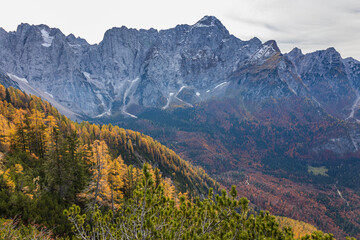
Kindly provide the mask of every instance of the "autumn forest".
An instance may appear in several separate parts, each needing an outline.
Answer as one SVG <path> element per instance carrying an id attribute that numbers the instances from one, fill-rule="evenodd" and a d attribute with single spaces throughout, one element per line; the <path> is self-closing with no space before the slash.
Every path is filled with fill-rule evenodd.
<path id="1" fill-rule="evenodd" d="M 76 123 L 62 115 L 49 103 L 19 90 L 0 85 L 0 239 L 7 239 L 244 239 L 333 239 L 332 234 L 325 234 L 308 224 L 283 217 L 276 217 L 267 212 L 255 210 L 247 198 L 239 196 L 235 186 L 226 191 L 201 168 L 194 166 L 181 158 L 173 151 L 148 136 L 141 133 L 111 125 L 98 125 L 87 122 Z"/>

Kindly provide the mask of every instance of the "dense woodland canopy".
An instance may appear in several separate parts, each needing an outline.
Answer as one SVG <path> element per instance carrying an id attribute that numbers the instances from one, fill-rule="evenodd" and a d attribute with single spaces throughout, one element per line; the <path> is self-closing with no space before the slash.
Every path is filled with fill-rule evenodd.
<path id="1" fill-rule="evenodd" d="M 247 198 L 238 198 L 234 187 L 228 196 L 225 190 L 219 195 L 214 196 L 212 189 L 219 191 L 219 185 L 201 169 L 193 166 L 179 157 L 176 153 L 149 137 L 138 132 L 110 125 L 96 125 L 86 122 L 76 123 L 61 115 L 53 106 L 37 97 L 28 95 L 14 88 L 6 88 L 0 85 L 0 235 L 1 239 L 26 239 L 30 238 L 47 239 L 57 236 L 84 239 L 266 239 L 294 239 L 294 232 L 288 227 L 281 228 L 275 218 L 268 213 L 251 214 Z M 311 235 L 306 235 L 304 239 L 332 239 L 331 235 L 315 232 Z M 205 197 L 210 188 L 209 196 Z"/>

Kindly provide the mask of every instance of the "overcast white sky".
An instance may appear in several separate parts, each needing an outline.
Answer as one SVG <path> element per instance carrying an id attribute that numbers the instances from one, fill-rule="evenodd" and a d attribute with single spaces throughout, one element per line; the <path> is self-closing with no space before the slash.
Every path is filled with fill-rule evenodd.
<path id="1" fill-rule="evenodd" d="M 106 30 L 113 27 L 119 27 L 123 25 L 133 28 L 149 28 L 164 29 L 171 28 L 179 24 L 193 24 L 205 15 L 214 15 L 222 22 L 231 33 L 243 40 L 247 40 L 255 36 L 264 41 L 272 39 L 276 40 L 282 52 L 287 52 L 296 46 L 302 49 L 304 53 L 330 47 L 334 47 L 341 53 L 342 57 L 353 57 L 360 60 L 360 0 L 210 0 L 100 0 L 0 0 L 1 7 L 0 26 L 8 31 L 14 31 L 19 23 L 44 24 L 58 28 L 66 34 L 72 33 L 85 39 L 91 43 L 97 43 L 101 41 Z"/>

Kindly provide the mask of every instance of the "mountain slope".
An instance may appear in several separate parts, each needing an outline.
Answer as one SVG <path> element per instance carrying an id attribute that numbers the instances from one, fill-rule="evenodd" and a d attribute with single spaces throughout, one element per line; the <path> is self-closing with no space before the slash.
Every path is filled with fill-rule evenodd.
<path id="1" fill-rule="evenodd" d="M 118 124 L 125 127 L 146 133 L 175 150 L 184 158 L 203 167 L 224 183 L 236 183 L 245 190 L 244 183 L 248 175 L 258 180 L 247 193 L 249 198 L 260 207 L 269 209 L 267 198 L 284 198 L 285 204 L 280 201 L 274 202 L 271 208 L 278 214 L 290 215 L 292 211 L 282 206 L 294 206 L 294 209 L 301 208 L 308 203 L 321 206 L 316 213 L 326 218 L 326 224 L 319 223 L 313 209 L 306 207 L 306 212 L 316 226 L 342 237 L 347 233 L 359 235 L 360 220 L 351 216 L 358 214 L 359 198 L 359 162 L 360 130 L 358 122 L 359 110 L 360 63 L 352 58 L 342 59 L 339 53 L 333 48 L 306 54 L 296 48 L 288 54 L 282 54 L 275 41 L 262 42 L 256 38 L 246 41 L 240 40 L 229 33 L 216 17 L 206 16 L 193 25 L 179 25 L 174 28 L 165 30 L 139 30 L 122 27 L 108 30 L 99 44 L 90 45 L 83 39 L 63 35 L 59 30 L 42 25 L 34 26 L 22 23 L 15 32 L 0 31 L 0 70 L 6 78 L 22 89 L 47 99 L 63 113 L 74 119 L 85 119 L 92 122 Z M 287 197 L 286 188 L 279 190 L 283 178 L 289 180 L 297 191 L 292 192 L 292 197 Z M 307 171 L 310 167 L 327 168 L 328 176 L 315 176 Z M 295 217 L 303 221 L 305 217 L 300 214 Z M 311 194 L 305 195 L 305 189 L 310 189 Z M 343 197 L 350 203 L 348 207 Z"/>
<path id="2" fill-rule="evenodd" d="M 84 206 L 93 202 L 106 207 L 118 207 L 132 195 L 140 175 L 140 168 L 146 163 L 150 163 L 153 175 L 158 184 L 163 184 L 166 196 L 177 201 L 179 196 L 187 196 L 192 198 L 205 195 L 209 188 L 213 188 L 218 192 L 219 185 L 200 168 L 195 167 L 188 162 L 182 159 L 171 150 L 150 137 L 134 131 L 122 129 L 117 126 L 107 125 L 99 126 L 87 122 L 75 123 L 59 113 L 53 106 L 37 97 L 28 95 L 14 88 L 6 88 L 0 84 L 0 207 L 1 217 L 10 218 L 20 215 L 24 223 L 34 223 L 43 224 L 49 227 L 56 227 L 55 234 L 62 234 L 67 232 L 68 223 L 61 212 L 71 204 L 76 203 Z"/>
<path id="3" fill-rule="evenodd" d="M 306 96 L 330 113 L 344 119 L 349 116 L 358 93 L 357 83 L 358 75 L 356 71 L 357 61 L 351 59 L 343 60 L 334 48 L 303 55 L 299 49 L 295 49 L 288 54 L 282 55 L 274 40 L 263 43 L 256 38 L 244 42 L 230 34 L 217 18 L 207 16 L 193 25 L 182 25 L 166 30 L 137 30 L 124 27 L 111 29 L 106 32 L 103 40 L 97 45 L 91 45 L 82 39 L 63 35 L 60 30 L 43 25 L 33 26 L 26 24 L 19 25 L 16 32 L 1 32 L 0 40 L 1 44 L 0 53 L 2 60 L 0 67 L 5 74 L 9 73 L 15 80 L 26 79 L 32 87 L 50 94 L 59 103 L 75 112 L 89 117 L 104 116 L 120 113 L 124 116 L 135 116 L 141 109 L 152 107 L 165 109 L 172 106 L 185 106 L 190 107 L 197 103 L 206 101 L 212 98 L 235 97 L 240 93 L 243 98 L 255 100 L 266 99 L 270 96 L 275 97 Z M 274 75 L 273 81 L 261 81 L 261 76 L 265 79 Z"/>
<path id="4" fill-rule="evenodd" d="M 216 17 L 207 16 L 193 25 L 179 25 L 175 28 L 161 31 L 128 29 L 124 27 L 110 29 L 105 33 L 103 41 L 96 45 L 90 45 L 84 40 L 71 35 L 65 36 L 57 29 L 51 29 L 45 25 L 31 26 L 27 24 L 20 24 L 16 32 L 1 32 L 0 71 L 4 76 L 8 75 L 21 89 L 50 101 L 62 113 L 75 120 L 86 119 L 116 121 L 120 118 L 135 118 L 143 112 L 153 108 L 165 110 L 180 107 L 191 108 L 198 104 L 205 104 L 214 99 L 219 100 L 234 99 L 240 103 L 259 118 L 267 118 L 275 123 L 282 119 L 280 113 L 303 119 L 304 109 L 296 109 L 299 102 L 309 101 L 313 106 L 310 111 L 324 112 L 307 117 L 319 119 L 325 113 L 337 118 L 356 122 L 359 100 L 359 62 L 353 59 L 342 59 L 339 53 L 333 48 L 304 55 L 296 48 L 288 54 L 282 55 L 274 40 L 263 43 L 256 38 L 246 41 L 238 39 L 229 33 Z M 335 150 L 330 137 L 328 143 L 315 144 L 318 149 L 347 153 L 356 151 L 360 140 L 356 133 L 350 136 L 337 136 L 341 141 L 341 149 Z M 354 148 L 346 148 L 349 141 L 353 142 Z M 288 106 L 281 113 L 282 103 Z M 268 104 L 275 99 L 279 103 Z M 285 117 L 284 124 L 288 123 Z"/>
<path id="5" fill-rule="evenodd" d="M 92 117 L 102 114 L 106 115 L 119 112 L 126 116 L 131 116 L 144 107 L 166 108 L 172 105 L 191 106 L 196 103 L 209 99 L 214 96 L 224 96 L 223 89 L 228 87 L 227 80 L 230 74 L 235 70 L 249 64 L 261 63 L 273 55 L 280 52 L 274 41 L 263 44 L 256 38 L 249 41 L 242 41 L 231 35 L 216 17 L 205 17 L 193 25 L 180 25 L 175 28 L 161 31 L 151 30 L 135 30 L 124 27 L 111 29 L 105 33 L 103 41 L 98 45 L 90 45 L 81 39 L 76 39 L 72 36 L 65 36 L 57 29 L 51 29 L 44 25 L 32 26 L 25 24 L 20 25 L 16 32 L 2 33 L 0 54 L 4 59 L 0 65 L 0 69 L 17 77 L 26 79 L 32 86 L 50 94 L 63 105 L 79 113 Z M 136 107 L 133 112 L 128 113 L 127 108 Z"/>
<path id="6" fill-rule="evenodd" d="M 46 239 L 62 237 L 69 238 L 74 234 L 78 237 L 92 236 L 92 232 L 111 232 L 115 235 L 136 238 L 146 230 L 147 237 L 171 239 L 193 238 L 197 236 L 208 238 L 216 238 L 221 237 L 226 239 L 264 237 L 280 239 L 293 239 L 293 234 L 298 232 L 281 226 L 304 226 L 288 219 L 282 220 L 280 229 L 276 218 L 268 213 L 250 214 L 255 212 L 249 207 L 247 198 L 236 199 L 237 191 L 233 186 L 229 196 L 224 189 L 221 196 L 215 195 L 213 189 L 209 190 L 208 197 L 202 200 L 198 198 L 193 202 L 187 200 L 188 194 L 174 193 L 173 182 L 180 189 L 187 191 L 191 196 L 196 196 L 211 187 L 217 190 L 218 184 L 202 170 L 194 167 L 179 157 L 173 152 L 151 138 L 140 133 L 110 125 L 98 126 L 87 122 L 75 123 L 60 114 L 53 106 L 37 97 L 25 94 L 19 90 L 0 85 L 0 207 L 1 217 L 12 218 L 21 214 L 21 218 L 14 220 L 1 219 L 0 236 L 7 238 L 27 238 Z M 319 232 L 313 232 L 321 239 L 332 239 L 330 235 Z M 75 203 L 88 207 L 84 214 L 80 215 L 80 207 L 75 205 L 69 206 Z M 143 175 L 131 165 L 127 166 L 123 162 L 137 166 L 143 165 Z M 301 228 L 300 233 L 312 234 L 314 227 L 310 230 Z M 163 175 L 159 173 L 159 169 L 153 169 L 147 162 L 160 168 Z M 89 223 L 86 230 L 82 227 L 85 221 Z M 89 191 L 98 185 L 94 194 Z M 107 214 L 117 217 L 115 222 Z M 203 222 L 208 223 L 204 232 Z M 174 182 L 168 179 L 163 176 L 170 176 Z M 38 224 L 44 224 L 41 230 Z M 138 226 L 134 232 L 132 226 Z M 144 217 L 146 224 L 142 224 Z M 70 221 L 74 228 L 69 226 Z"/>

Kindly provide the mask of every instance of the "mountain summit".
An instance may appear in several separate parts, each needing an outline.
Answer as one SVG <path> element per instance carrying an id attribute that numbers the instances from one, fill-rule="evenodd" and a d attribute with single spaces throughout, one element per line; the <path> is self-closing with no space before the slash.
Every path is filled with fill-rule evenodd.
<path id="1" fill-rule="evenodd" d="M 129 29 L 125 27 L 111 29 L 106 32 L 102 41 L 97 45 L 90 45 L 84 39 L 76 38 L 71 34 L 67 37 L 58 29 L 42 25 L 20 24 L 15 32 L 0 31 L 0 71 L 11 78 L 22 89 L 30 93 L 41 96 L 59 107 L 60 111 L 75 119 L 80 118 L 101 118 L 113 115 L 134 118 L 148 108 L 169 109 L 180 107 L 192 107 L 197 104 L 206 102 L 211 99 L 234 98 L 260 103 L 269 98 L 279 98 L 295 96 L 306 97 L 333 115 L 342 119 L 357 118 L 357 97 L 359 93 L 359 74 L 354 70 L 359 63 L 351 59 L 343 60 L 338 52 L 333 48 L 303 55 L 300 49 L 296 48 L 289 53 L 283 55 L 274 40 L 262 43 L 257 37 L 245 42 L 231 35 L 215 16 L 205 16 L 193 25 L 179 25 L 174 28 L 158 31 L 154 29 L 146 30 Z M 268 73 L 263 78 L 258 72 Z"/>

